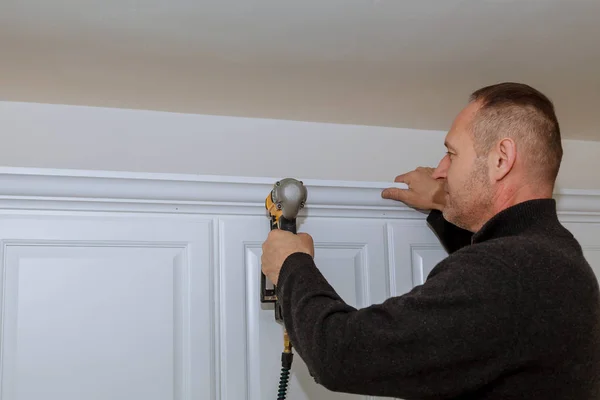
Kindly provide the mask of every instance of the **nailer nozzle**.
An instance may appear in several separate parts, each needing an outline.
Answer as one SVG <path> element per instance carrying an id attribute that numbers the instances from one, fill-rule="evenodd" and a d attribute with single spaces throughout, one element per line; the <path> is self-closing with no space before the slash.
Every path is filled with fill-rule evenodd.
<path id="1" fill-rule="evenodd" d="M 307 190 L 302 181 L 297 180 L 293 178 L 285 178 L 276 182 L 272 190 L 269 194 L 266 199 L 265 205 L 270 215 L 278 220 L 282 216 L 288 220 L 295 220 L 299 212 L 305 205 L 307 198 Z"/>

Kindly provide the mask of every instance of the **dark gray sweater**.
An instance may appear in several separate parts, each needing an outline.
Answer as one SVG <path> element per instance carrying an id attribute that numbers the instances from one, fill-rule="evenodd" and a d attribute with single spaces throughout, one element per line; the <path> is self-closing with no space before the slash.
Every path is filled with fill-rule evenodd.
<path id="1" fill-rule="evenodd" d="M 309 255 L 301 253 L 291 254 L 282 267 L 277 288 L 286 327 L 296 351 L 307 365 L 316 382 L 334 391 L 407 399 L 556 399 L 583 400 L 600 398 L 600 300 L 597 280 L 577 241 L 558 221 L 555 202 L 552 198 L 525 202 L 500 212 L 473 235 L 446 222 L 438 211 L 431 212 L 427 220 L 450 255 L 433 269 L 424 284 L 401 296 L 358 310 L 346 304 L 324 278 Z"/>

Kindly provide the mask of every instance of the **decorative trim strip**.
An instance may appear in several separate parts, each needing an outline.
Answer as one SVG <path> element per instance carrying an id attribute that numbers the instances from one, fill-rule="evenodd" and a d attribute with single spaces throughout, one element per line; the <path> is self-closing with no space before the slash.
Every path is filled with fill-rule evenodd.
<path id="1" fill-rule="evenodd" d="M 265 215 L 264 201 L 277 178 L 257 178 L 222 176 L 165 174 L 22 168 L 0 168 L 0 210 L 17 210 L 92 211 L 190 214 L 232 214 Z M 381 191 L 387 187 L 407 188 L 403 183 L 336 181 L 306 179 L 304 182 L 308 189 L 307 205 L 301 215 L 317 215 L 337 217 L 402 218 L 423 219 L 426 215 L 397 202 L 381 198 Z M 561 219 L 582 222 L 600 222 L 600 190 L 563 190 L 556 191 L 557 205 Z"/>

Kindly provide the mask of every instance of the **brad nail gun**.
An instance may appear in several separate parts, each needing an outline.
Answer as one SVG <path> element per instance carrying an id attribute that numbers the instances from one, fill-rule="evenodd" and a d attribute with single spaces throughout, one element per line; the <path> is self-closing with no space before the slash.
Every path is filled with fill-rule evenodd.
<path id="1" fill-rule="evenodd" d="M 265 202 L 265 206 L 271 220 L 270 229 L 281 229 L 297 234 L 296 220 L 298 213 L 305 205 L 307 197 L 307 190 L 302 181 L 291 178 L 285 178 L 275 183 L 273 188 L 267 197 Z M 285 399 L 291 366 L 293 358 L 292 345 L 284 326 L 284 350 L 282 354 L 282 369 L 277 400 L 281 400 Z M 283 318 L 282 311 L 278 302 L 276 292 L 276 287 L 267 288 L 267 281 L 265 276 L 261 271 L 261 294 L 260 299 L 262 303 L 275 303 L 275 320 L 279 323 L 283 325 Z"/>

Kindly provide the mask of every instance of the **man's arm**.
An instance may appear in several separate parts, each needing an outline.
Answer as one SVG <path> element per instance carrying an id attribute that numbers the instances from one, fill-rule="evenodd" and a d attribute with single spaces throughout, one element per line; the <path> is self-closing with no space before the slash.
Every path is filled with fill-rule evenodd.
<path id="1" fill-rule="evenodd" d="M 346 304 L 327 282 L 308 254 L 296 253 L 287 258 L 280 273 L 277 288 L 286 327 L 299 356 L 303 359 L 316 382 L 333 391 L 379 396 L 407 398 L 437 398 L 454 395 L 465 390 L 474 390 L 499 374 L 511 363 L 511 351 L 515 348 L 516 335 L 513 318 L 517 314 L 513 302 L 517 296 L 511 292 L 513 283 L 498 285 L 489 282 L 506 282 L 506 267 L 489 258 L 473 265 L 473 255 L 468 251 L 450 257 L 455 259 L 440 263 L 426 283 L 401 296 L 391 298 L 383 303 L 358 310 Z"/>
<path id="2" fill-rule="evenodd" d="M 429 225 L 436 234 L 442 245 L 449 254 L 451 254 L 461 248 L 471 244 L 471 240 L 473 233 L 467 230 L 458 227 L 445 220 L 440 210 L 432 210 L 427 217 L 427 221 Z"/>

